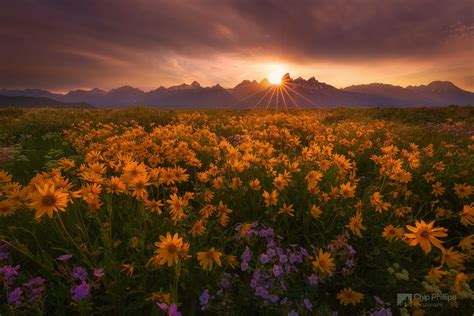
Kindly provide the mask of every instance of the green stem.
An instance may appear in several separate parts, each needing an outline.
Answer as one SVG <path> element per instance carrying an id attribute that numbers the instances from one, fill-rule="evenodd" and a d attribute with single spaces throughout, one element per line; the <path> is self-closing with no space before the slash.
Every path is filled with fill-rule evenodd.
<path id="1" fill-rule="evenodd" d="M 95 268 L 97 265 L 91 262 L 90 258 L 87 257 L 84 253 L 84 252 L 74 239 L 69 233 L 60 215 L 59 215 L 55 217 L 59 223 L 60 224 L 60 228 L 62 228 L 64 234 L 69 238 L 72 243 L 76 248 L 82 255 L 82 256 L 91 269 Z"/>
<path id="2" fill-rule="evenodd" d="M 181 264 L 180 263 L 176 263 L 178 264 L 175 267 L 175 276 L 173 288 L 174 300 L 175 303 L 178 303 L 178 286 L 180 275 Z"/>

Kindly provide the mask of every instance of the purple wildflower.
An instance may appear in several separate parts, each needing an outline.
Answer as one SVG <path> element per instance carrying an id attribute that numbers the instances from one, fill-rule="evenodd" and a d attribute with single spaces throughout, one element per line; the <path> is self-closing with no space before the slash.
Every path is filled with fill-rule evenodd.
<path id="1" fill-rule="evenodd" d="M 385 303 L 381 298 L 377 296 L 373 296 L 376 303 L 376 304 L 381 305 L 383 306 Z"/>
<path id="2" fill-rule="evenodd" d="M 79 266 L 75 266 L 72 273 L 72 276 L 75 280 L 84 281 L 86 280 L 88 276 L 88 272 L 87 271 L 84 267 Z"/>
<path id="3" fill-rule="evenodd" d="M 347 245 L 346 248 L 349 254 L 349 255 L 354 256 L 356 254 L 356 250 L 350 245 Z"/>
<path id="4" fill-rule="evenodd" d="M 290 256 L 290 262 L 293 264 L 297 263 L 301 263 L 302 261 L 302 255 L 295 253 L 291 253 Z"/>
<path id="5" fill-rule="evenodd" d="M 292 310 L 288 313 L 288 316 L 299 316 L 299 315 L 296 311 Z"/>
<path id="6" fill-rule="evenodd" d="M 23 283 L 23 286 L 30 288 L 39 286 L 43 286 L 46 280 L 41 277 L 35 277 Z"/>
<path id="7" fill-rule="evenodd" d="M 179 316 L 183 315 L 178 310 L 176 304 L 172 304 L 168 306 L 166 303 L 157 303 L 157 305 L 163 312 L 167 312 L 167 315 L 170 316 Z"/>
<path id="8" fill-rule="evenodd" d="M 179 312 L 176 304 L 171 304 L 169 307 L 168 315 L 171 316 L 182 316 L 181 312 Z"/>
<path id="9" fill-rule="evenodd" d="M 260 237 L 272 237 L 274 236 L 274 232 L 272 228 L 268 227 L 270 228 L 265 229 L 265 228 L 260 229 L 259 234 Z"/>
<path id="10" fill-rule="evenodd" d="M 268 240 L 267 244 L 267 248 L 274 248 L 276 247 L 276 243 L 274 239 L 269 239 L 271 240 Z"/>
<path id="11" fill-rule="evenodd" d="M 269 258 L 271 258 L 275 256 L 276 255 L 276 251 L 273 249 L 268 249 L 266 253 Z"/>
<path id="12" fill-rule="evenodd" d="M 18 287 L 8 294 L 8 299 L 7 297 L 8 304 L 13 305 L 16 307 L 14 308 L 18 308 L 20 307 L 22 303 L 21 300 L 22 292 L 21 288 Z"/>
<path id="13" fill-rule="evenodd" d="M 203 291 L 200 296 L 199 299 L 201 307 L 201 310 L 203 310 L 207 309 L 209 302 L 210 295 L 209 297 L 209 291 L 207 289 Z"/>
<path id="14" fill-rule="evenodd" d="M 257 279 L 257 280 L 260 279 L 261 275 L 261 271 L 258 267 L 257 270 L 256 268 L 253 274 L 253 277 Z"/>
<path id="15" fill-rule="evenodd" d="M 266 297 L 268 294 L 267 288 L 266 290 L 263 286 L 258 286 L 257 288 L 256 286 L 255 293 L 256 291 L 255 295 L 261 297 Z"/>
<path id="16" fill-rule="evenodd" d="M 316 285 L 318 281 L 318 279 L 316 275 L 317 274 L 313 274 L 308 277 L 309 283 L 311 285 Z"/>
<path id="17" fill-rule="evenodd" d="M 254 289 L 255 289 L 258 283 L 258 281 L 256 279 L 252 278 L 250 282 L 250 287 Z"/>
<path id="18" fill-rule="evenodd" d="M 89 295 L 90 291 L 90 287 L 88 283 L 84 281 L 81 281 L 83 282 L 79 285 L 74 285 L 71 289 L 71 291 L 72 299 L 76 301 L 80 301 L 84 299 Z"/>
<path id="19" fill-rule="evenodd" d="M 168 310 L 168 305 L 165 303 L 156 303 L 159 308 L 164 312 L 167 312 Z"/>
<path id="20" fill-rule="evenodd" d="M 288 262 L 288 257 L 286 255 L 282 254 L 279 256 L 279 259 L 280 263 L 284 263 Z"/>
<path id="21" fill-rule="evenodd" d="M 260 269 L 257 268 L 254 272 L 251 279 L 250 284 L 251 288 L 256 289 L 254 288 L 258 285 L 258 281 L 260 280 L 261 275 L 260 273 Z"/>
<path id="22" fill-rule="evenodd" d="M 241 263 L 241 269 L 243 272 L 247 271 L 249 267 L 248 263 L 244 261 L 244 262 Z"/>
<path id="23" fill-rule="evenodd" d="M 269 262 L 270 260 L 269 256 L 266 254 L 261 254 L 260 257 L 260 262 L 263 264 L 265 264 Z"/>
<path id="24" fill-rule="evenodd" d="M 252 253 L 249 247 L 247 245 L 241 257 L 242 261 L 246 262 L 250 261 L 252 254 Z"/>
<path id="25" fill-rule="evenodd" d="M 94 269 L 93 273 L 96 278 L 102 278 L 100 277 L 104 276 L 104 272 L 102 268 L 97 268 L 95 269 Z"/>
<path id="26" fill-rule="evenodd" d="M 308 298 L 304 298 L 304 300 L 303 301 L 305 306 L 308 311 L 312 311 L 313 306 L 309 299 Z"/>
<path id="27" fill-rule="evenodd" d="M 274 265 L 272 270 L 275 277 L 276 277 L 280 276 L 283 272 L 283 270 L 281 266 L 279 265 Z"/>
<path id="28" fill-rule="evenodd" d="M 23 283 L 23 287 L 25 288 L 27 299 L 30 304 L 34 304 L 41 300 L 43 296 L 45 291 L 45 287 L 44 285 L 46 281 L 46 280 L 41 277 L 35 277 Z"/>
<path id="29" fill-rule="evenodd" d="M 274 294 L 272 295 L 270 295 L 266 298 L 274 304 L 277 302 L 278 302 L 279 298 L 279 296 Z"/>
<path id="30" fill-rule="evenodd" d="M 15 279 L 18 274 L 19 274 L 18 271 L 20 269 L 20 265 L 15 266 L 15 267 L 8 265 L 0 268 L 0 275 L 3 275 L 6 280 L 7 285 L 11 285 Z"/>
<path id="31" fill-rule="evenodd" d="M 56 258 L 56 260 L 63 262 L 66 262 L 74 256 L 71 254 L 65 254 L 63 255 L 62 255 Z"/>

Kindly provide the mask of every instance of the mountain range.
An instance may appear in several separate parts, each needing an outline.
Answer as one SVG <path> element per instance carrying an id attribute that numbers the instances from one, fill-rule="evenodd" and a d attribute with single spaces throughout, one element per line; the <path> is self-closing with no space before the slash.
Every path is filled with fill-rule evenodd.
<path id="1" fill-rule="evenodd" d="M 211 87 L 204 87 L 195 81 L 190 84 L 183 84 L 166 88 L 162 86 L 154 90 L 146 92 L 130 86 L 125 86 L 106 91 L 97 88 L 89 90 L 76 90 L 63 94 L 59 94 L 37 89 L 0 89 L 0 108 L 8 105 L 20 107 L 33 107 L 36 101 L 38 107 L 48 106 L 53 107 L 84 107 L 117 108 L 138 105 L 165 108 L 193 107 L 234 108 L 261 108 L 279 106 L 296 107 L 334 107 L 338 106 L 353 107 L 386 106 L 436 106 L 459 105 L 474 105 L 474 93 L 461 89 L 449 81 L 435 81 L 426 85 L 402 87 L 388 84 L 378 83 L 355 85 L 340 89 L 328 84 L 320 82 L 313 77 L 306 80 L 300 77 L 294 79 L 288 74 L 284 74 L 281 86 L 271 84 L 267 79 L 256 81 L 245 80 L 230 89 L 226 89 L 218 84 Z"/>
<path id="2" fill-rule="evenodd" d="M 20 96 L 10 96 L 0 95 L 0 108 L 12 107 L 27 108 L 52 107 L 50 108 L 96 108 L 92 105 L 84 102 L 63 102 L 55 100 L 50 98 L 42 97 Z"/>

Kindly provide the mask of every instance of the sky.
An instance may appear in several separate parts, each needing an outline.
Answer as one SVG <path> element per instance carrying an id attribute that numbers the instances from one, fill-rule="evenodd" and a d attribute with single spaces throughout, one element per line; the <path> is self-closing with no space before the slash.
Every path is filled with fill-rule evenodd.
<path id="1" fill-rule="evenodd" d="M 245 79 L 258 80 L 279 73 L 289 72 L 292 77 L 312 77 L 338 87 L 364 83 L 381 82 L 403 86 L 425 84 L 435 80 L 449 80 L 464 89 L 474 91 L 474 1 L 470 0 L 294 0 L 9 0 L 3 0 L 0 12 L 0 88 L 37 88 L 60 92 L 75 89 L 99 88 L 108 89 L 129 85 L 147 90 L 196 80 L 205 86 L 219 84 L 229 88 Z"/>

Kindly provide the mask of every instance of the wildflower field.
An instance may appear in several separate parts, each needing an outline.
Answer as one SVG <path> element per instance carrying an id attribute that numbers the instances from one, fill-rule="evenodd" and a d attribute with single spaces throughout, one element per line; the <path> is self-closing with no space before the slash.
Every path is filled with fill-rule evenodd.
<path id="1" fill-rule="evenodd" d="M 245 111 L 161 111 L 142 108 L 119 110 L 0 110 L 0 315 L 46 314 L 51 315 L 98 314 L 123 315 L 390 315 L 471 315 L 474 310 L 473 272 L 474 238 L 474 108 L 470 107 L 402 109 L 312 110 L 283 112 Z M 401 293 L 409 293 L 411 300 L 399 301 Z"/>

